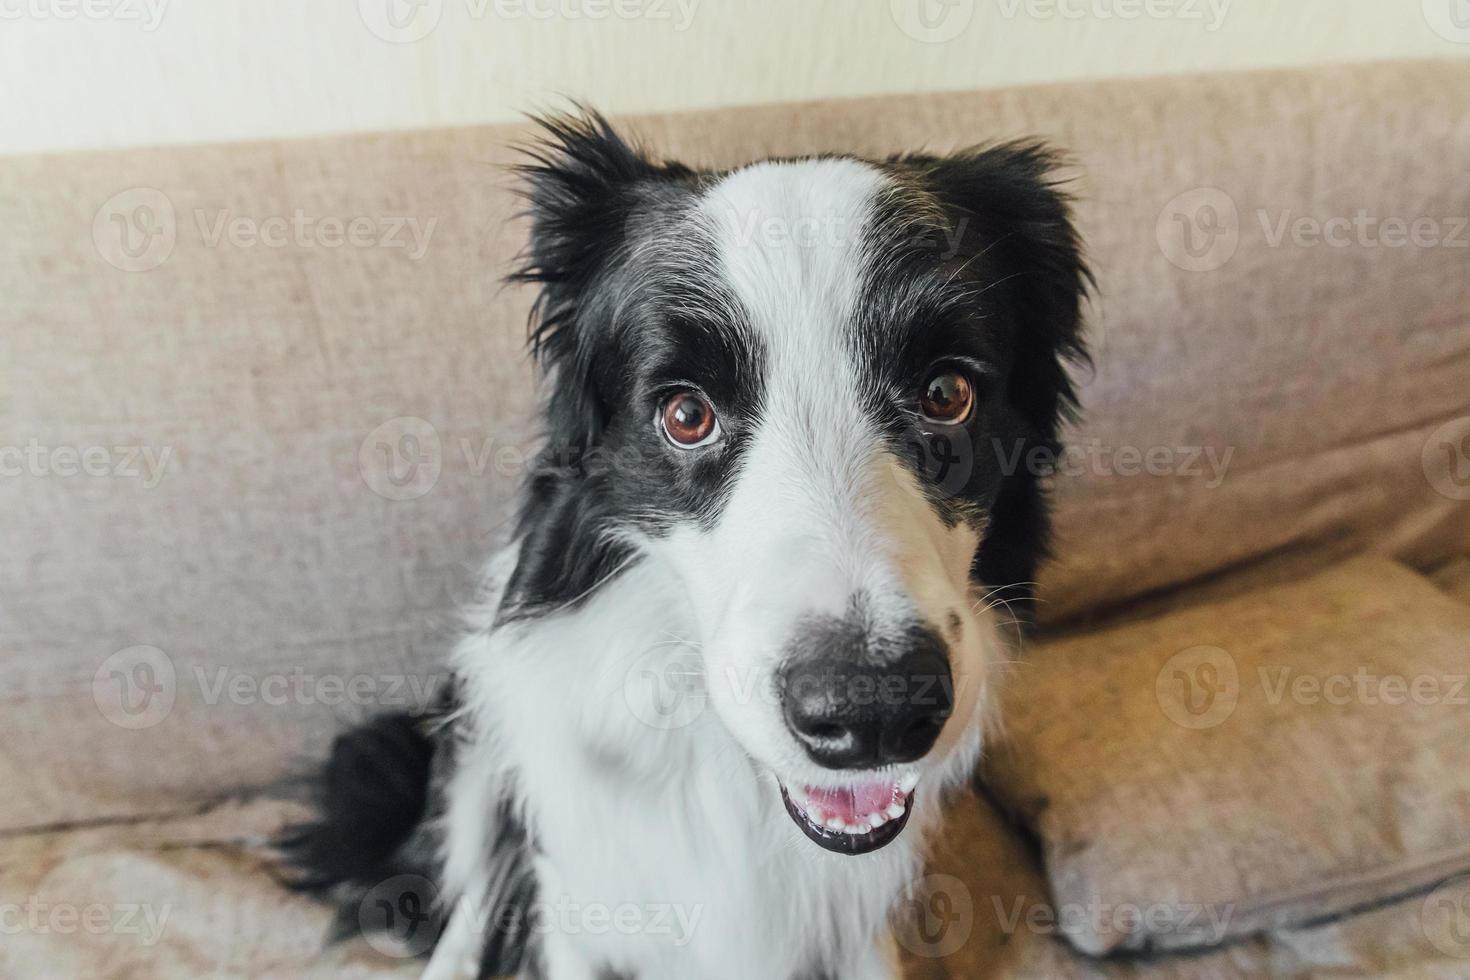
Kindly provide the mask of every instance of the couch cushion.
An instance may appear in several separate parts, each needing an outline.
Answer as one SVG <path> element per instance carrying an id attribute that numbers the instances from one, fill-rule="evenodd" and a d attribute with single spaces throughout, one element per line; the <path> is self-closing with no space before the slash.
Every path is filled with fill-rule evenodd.
<path id="1" fill-rule="evenodd" d="M 1423 889 L 1470 867 L 1470 769 L 1462 763 L 1470 732 L 1470 610 L 1413 573 L 1387 560 L 1364 558 L 1292 585 L 1037 647 L 1001 686 L 1007 739 L 990 750 L 985 783 L 1039 837 L 1052 894 L 1059 907 L 1079 912 L 1063 925 L 1068 938 L 1085 953 L 1207 946 L 1243 933 L 1292 926 Z"/>
<path id="2" fill-rule="evenodd" d="M 273 801 L 227 802 L 200 813 L 166 819 L 0 837 L 0 975 L 8 980 L 53 980 L 60 977 L 85 977 L 97 980 L 166 980 L 205 977 L 234 980 L 268 977 L 301 980 L 405 980 L 418 976 L 423 966 L 389 942 L 328 945 L 325 941 L 333 927 L 333 912 L 326 905 L 282 889 L 269 874 L 262 843 L 285 820 L 301 815 L 299 808 Z"/>
<path id="3" fill-rule="evenodd" d="M 1450 595 L 1462 602 L 1470 604 L 1470 558 L 1461 558 L 1435 570 L 1432 578 L 1436 585 Z"/>
<path id="4" fill-rule="evenodd" d="M 301 980 L 408 980 L 420 975 L 422 963 L 402 956 L 403 946 L 360 939 L 329 945 L 334 913 L 324 905 L 282 891 L 267 873 L 260 841 L 300 810 L 276 801 L 228 802 L 202 813 L 174 818 L 0 837 L 0 976 L 10 980 L 54 980 L 59 976 L 114 980 L 250 980 L 261 977 Z M 1470 967 L 1470 946 L 1458 915 L 1470 906 L 1470 881 L 1452 882 L 1432 893 L 1333 923 L 1279 931 L 1210 954 L 1099 962 L 1079 955 L 1057 935 L 1057 910 L 1046 897 L 1044 883 L 1028 863 L 1026 850 L 983 801 L 964 797 L 953 806 L 926 878 L 895 916 L 907 980 L 1251 980 L 1263 976 L 1366 976 L 1407 980 L 1464 975 Z"/>

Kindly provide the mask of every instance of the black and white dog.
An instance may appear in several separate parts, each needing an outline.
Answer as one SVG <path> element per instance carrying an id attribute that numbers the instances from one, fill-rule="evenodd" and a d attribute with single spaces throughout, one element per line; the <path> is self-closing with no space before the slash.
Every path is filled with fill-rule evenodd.
<path id="1" fill-rule="evenodd" d="M 526 264 L 514 278 L 539 288 L 531 339 L 548 372 L 545 456 L 525 485 L 513 542 L 490 566 L 489 602 L 454 656 L 455 699 L 434 719 L 383 718 L 339 739 L 325 774 L 321 817 L 285 842 L 305 886 L 361 896 L 393 875 L 424 875 L 444 916 L 426 977 L 516 975 L 554 980 L 893 979 L 899 971 L 887 920 L 895 900 L 918 873 L 946 791 L 969 780 L 987 722 L 987 695 L 1008 634 L 995 608 L 1027 597 L 1047 541 L 1046 475 L 1024 464 L 1054 444 L 1074 399 L 1066 362 L 1081 358 L 1080 309 L 1091 282 L 1049 149 L 1029 142 L 875 162 L 842 156 L 764 161 L 723 173 L 652 160 L 591 114 L 549 119 L 524 171 L 532 226 Z"/>

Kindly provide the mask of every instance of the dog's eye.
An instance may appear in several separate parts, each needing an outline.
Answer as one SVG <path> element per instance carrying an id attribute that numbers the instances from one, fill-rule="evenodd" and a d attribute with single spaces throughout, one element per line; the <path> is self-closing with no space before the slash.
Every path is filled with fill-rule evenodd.
<path id="1" fill-rule="evenodd" d="M 942 424 L 958 424 L 967 420 L 972 410 L 975 398 L 974 387 L 968 375 L 962 371 L 949 367 L 934 371 L 924 384 L 919 400 L 919 407 L 927 420 Z"/>
<path id="2" fill-rule="evenodd" d="M 716 441 L 720 434 L 715 411 L 708 399 L 700 393 L 691 389 L 680 389 L 667 396 L 662 402 L 659 412 L 659 424 L 668 440 L 679 449 L 691 449 L 710 444 Z"/>

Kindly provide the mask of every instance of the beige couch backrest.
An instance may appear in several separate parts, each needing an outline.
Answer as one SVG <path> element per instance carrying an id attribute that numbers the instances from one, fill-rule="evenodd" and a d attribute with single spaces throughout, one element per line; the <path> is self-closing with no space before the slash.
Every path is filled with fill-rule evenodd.
<path id="1" fill-rule="evenodd" d="M 319 756 L 335 728 L 373 703 L 423 704 L 479 561 L 502 529 L 528 440 L 533 388 L 522 342 L 530 294 L 499 285 L 525 233 L 504 167 L 517 129 L 495 128 L 0 161 L 0 254 L 4 255 L 0 456 L 0 605 L 0 829 L 162 810 L 281 778 Z M 1271 559 L 1297 569 L 1366 549 L 1427 563 L 1464 549 L 1470 530 L 1463 418 L 1470 415 L 1470 62 L 1129 82 L 718 111 L 631 123 L 661 153 L 708 165 L 828 150 L 883 154 L 1037 133 L 1073 150 L 1082 168 L 1080 215 L 1102 287 L 1092 315 L 1097 369 L 1083 378 L 1087 416 L 1058 489 L 1062 558 L 1045 576 L 1046 615 L 1054 620 Z"/>

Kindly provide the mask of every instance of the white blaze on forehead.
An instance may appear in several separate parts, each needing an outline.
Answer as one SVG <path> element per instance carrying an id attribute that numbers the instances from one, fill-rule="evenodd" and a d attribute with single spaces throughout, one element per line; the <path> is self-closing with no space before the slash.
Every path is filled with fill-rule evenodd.
<path id="1" fill-rule="evenodd" d="M 834 159 L 785 163 L 763 162 L 729 174 L 706 194 L 701 209 L 711 226 L 722 272 L 757 333 L 767 342 L 772 354 L 808 354 L 818 351 L 849 356 L 843 336 L 858 298 L 864 267 L 864 233 L 872 217 L 874 201 L 888 183 L 884 174 L 875 167 L 854 160 Z"/>
<path id="2" fill-rule="evenodd" d="M 892 475 L 881 435 L 863 409 L 867 401 L 853 333 L 868 260 L 864 235 L 888 180 L 878 168 L 848 159 L 758 164 L 728 176 L 708 192 L 701 207 L 714 238 L 720 273 L 759 341 L 764 356 L 760 408 L 742 470 L 719 525 L 743 560 L 770 571 L 766 587 L 787 576 L 811 612 L 841 613 L 854 592 L 862 591 L 874 602 L 900 591 L 894 507 L 927 509 L 921 499 L 894 501 L 902 492 Z"/>
<path id="3" fill-rule="evenodd" d="M 746 438 L 728 496 L 721 501 L 714 525 L 680 525 L 647 547 L 661 552 L 687 592 L 686 607 L 696 628 L 710 701 L 724 725 L 751 756 L 787 776 L 814 770 L 767 695 L 810 618 L 848 616 L 857 600 L 870 640 L 892 642 L 907 637 L 915 618 L 939 630 L 958 609 L 969 619 L 966 591 L 977 538 L 967 526 L 946 527 L 910 469 L 899 460 L 868 411 L 876 372 L 859 362 L 858 326 L 869 264 L 868 229 L 890 180 L 878 167 L 847 160 L 759 164 L 729 175 L 704 193 L 697 217 L 713 240 L 720 285 L 752 332 L 761 361 L 755 418 L 737 420 Z M 969 628 L 954 662 L 959 718 L 969 718 L 975 690 L 964 662 L 978 651 L 978 629 Z"/>

